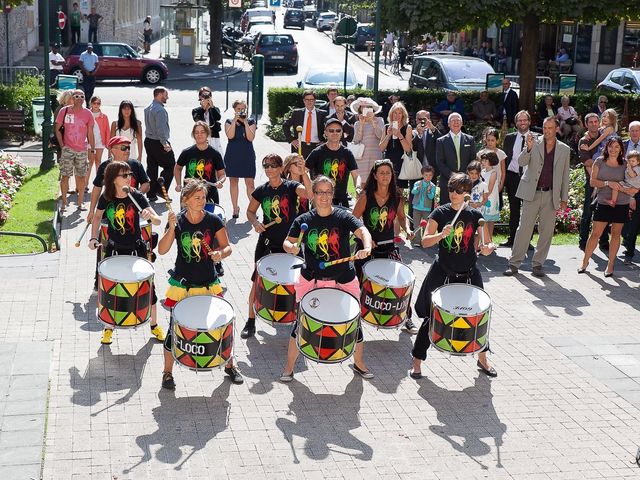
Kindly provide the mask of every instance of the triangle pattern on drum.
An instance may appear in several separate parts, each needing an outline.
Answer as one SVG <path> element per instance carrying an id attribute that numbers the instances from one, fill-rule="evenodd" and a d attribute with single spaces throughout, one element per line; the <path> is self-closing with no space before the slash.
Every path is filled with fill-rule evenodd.
<path id="1" fill-rule="evenodd" d="M 200 368 L 205 368 L 214 357 L 212 356 L 194 356 L 195 361 Z"/>
<path id="2" fill-rule="evenodd" d="M 202 332 L 198 334 L 198 336 L 194 339 L 193 343 L 204 344 L 213 343 L 214 341 L 209 334 L 209 332 Z"/>
<path id="3" fill-rule="evenodd" d="M 455 340 L 450 340 L 450 342 L 455 352 L 462 352 L 466 346 L 469 342 L 465 341 Z"/>
<path id="4" fill-rule="evenodd" d="M 466 319 L 462 317 L 458 317 L 451 325 L 452 328 L 465 329 L 467 329 L 472 328 L 471 327 Z"/>

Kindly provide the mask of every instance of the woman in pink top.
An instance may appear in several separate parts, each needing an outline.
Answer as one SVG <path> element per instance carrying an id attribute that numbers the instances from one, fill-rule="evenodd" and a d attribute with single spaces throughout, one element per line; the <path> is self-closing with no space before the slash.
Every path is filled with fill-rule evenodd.
<path id="1" fill-rule="evenodd" d="M 563 138 L 570 139 L 572 134 L 579 136 L 583 129 L 582 122 L 576 110 L 571 106 L 569 97 L 565 95 L 561 99 L 561 106 L 557 112 L 556 117 L 560 123 L 560 130 Z"/>
<path id="2" fill-rule="evenodd" d="M 101 162 L 102 154 L 105 148 L 105 146 L 111 138 L 110 131 L 110 124 L 107 115 L 101 112 L 101 98 L 97 96 L 93 96 L 90 100 L 90 109 L 95 121 L 94 126 L 95 154 L 92 154 L 90 150 L 88 151 L 89 165 L 87 175 L 87 181 L 91 174 L 92 165 L 95 165 L 96 171 Z"/>

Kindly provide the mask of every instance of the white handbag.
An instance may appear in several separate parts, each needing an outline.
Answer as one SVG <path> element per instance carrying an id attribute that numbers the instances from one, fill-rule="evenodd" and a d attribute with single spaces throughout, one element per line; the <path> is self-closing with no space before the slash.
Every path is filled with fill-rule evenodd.
<path id="1" fill-rule="evenodd" d="M 402 161 L 403 160 L 400 172 L 397 179 L 404 180 L 412 180 L 421 178 L 422 174 L 421 175 L 422 164 L 417 157 L 417 153 L 413 150 L 410 155 L 405 152 L 402 157 Z"/>
<path id="2" fill-rule="evenodd" d="M 361 159 L 364 153 L 365 145 L 361 143 L 357 144 L 356 144 L 352 142 L 347 142 L 347 146 L 348 150 L 352 153 L 355 159 Z"/>

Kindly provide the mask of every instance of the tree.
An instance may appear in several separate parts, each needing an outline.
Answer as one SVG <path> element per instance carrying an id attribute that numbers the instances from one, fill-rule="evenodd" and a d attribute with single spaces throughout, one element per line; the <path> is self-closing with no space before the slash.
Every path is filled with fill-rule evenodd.
<path id="1" fill-rule="evenodd" d="M 440 31 L 456 31 L 468 29 L 485 28 L 492 24 L 507 26 L 514 23 L 523 24 L 523 34 L 520 67 L 520 108 L 532 109 L 535 101 L 535 81 L 538 52 L 540 24 L 554 24 L 569 20 L 591 23 L 601 22 L 612 23 L 625 19 L 638 18 L 638 4 L 637 0 L 489 0 L 475 0 L 471 2 L 444 2 L 435 7 L 433 3 L 422 0 L 381 0 L 383 4 L 383 24 L 398 30 L 407 30 L 415 34 L 434 33 Z"/>
<path id="2" fill-rule="evenodd" d="M 223 61 L 221 48 L 223 11 L 222 4 L 222 0 L 209 0 L 210 35 L 209 65 L 221 65 Z"/>

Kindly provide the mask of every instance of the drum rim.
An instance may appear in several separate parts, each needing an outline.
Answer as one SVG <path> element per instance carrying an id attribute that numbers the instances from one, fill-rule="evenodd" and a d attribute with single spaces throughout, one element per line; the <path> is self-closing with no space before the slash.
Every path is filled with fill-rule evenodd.
<path id="1" fill-rule="evenodd" d="M 402 262 L 392 259 L 376 258 L 378 259 L 372 259 L 367 262 L 363 265 L 362 271 L 363 275 L 363 282 L 367 280 L 374 281 L 377 285 L 382 285 L 386 288 L 405 288 L 410 286 L 415 285 L 416 276 L 412 269 L 407 265 Z M 410 271 L 413 276 L 413 281 L 400 285 L 388 285 L 380 283 L 371 279 L 371 277 L 366 273 L 365 268 L 369 263 L 378 261 L 378 260 L 395 262 L 405 267 Z"/>
<path id="2" fill-rule="evenodd" d="M 476 313 L 472 315 L 478 315 L 481 313 L 486 313 L 487 311 L 491 311 L 493 303 L 490 294 L 484 289 L 472 284 L 460 283 L 450 283 L 441 286 L 433 290 L 431 297 L 432 299 L 432 304 L 436 304 L 433 299 L 435 293 L 445 287 L 454 286 L 457 288 L 464 287 L 471 287 L 480 291 L 487 295 L 489 301 L 489 307 Z M 438 305 L 438 308 L 450 314 L 455 315 L 457 314 L 457 312 L 453 312 L 448 309 Z"/>
<path id="3" fill-rule="evenodd" d="M 190 327 L 179 323 L 177 318 L 175 314 L 175 311 L 179 304 L 185 300 L 190 299 L 194 299 L 199 297 L 214 298 L 226 302 L 231 309 L 232 314 L 233 314 L 229 322 L 223 324 L 219 327 L 215 328 L 216 329 L 222 328 L 230 323 L 234 323 L 236 318 L 235 313 L 233 306 L 229 301 L 222 297 L 215 295 L 198 294 L 196 295 L 190 295 L 182 299 L 175 304 L 172 308 L 172 313 L 173 321 L 184 327 L 194 331 L 203 332 L 207 332 L 212 329 L 203 329 Z"/>
<path id="4" fill-rule="evenodd" d="M 298 303 L 298 307 L 301 312 L 308 316 L 313 320 L 318 322 L 324 325 L 337 325 L 348 322 L 353 321 L 359 321 L 361 317 L 360 301 L 355 296 L 348 292 L 335 287 L 320 287 L 309 291 L 302 297 Z M 330 324 L 318 319 L 312 315 L 308 315 L 306 311 L 303 310 L 302 304 L 306 296 L 313 292 L 318 290 L 335 290 L 348 295 L 355 300 L 357 307 L 356 315 L 351 319 L 346 320 L 345 322 L 333 323 Z"/>
<path id="5" fill-rule="evenodd" d="M 260 258 L 256 263 L 256 274 L 263 278 L 265 276 L 260 273 L 259 268 L 263 261 L 269 257 L 293 257 L 299 259 L 300 263 L 295 264 L 303 264 L 304 260 L 296 255 L 280 252 L 271 253 Z M 268 280 L 279 285 L 290 285 L 296 282 L 287 283 L 274 281 L 270 279 Z M 298 275 L 299 277 L 299 272 Z"/>
<path id="6" fill-rule="evenodd" d="M 155 273 L 155 269 L 152 263 L 145 258 L 132 255 L 114 255 L 114 256 L 103 258 L 98 264 L 97 272 L 98 276 L 107 280 L 117 283 L 140 283 L 154 278 Z M 129 257 L 134 258 L 137 260 L 142 260 L 150 265 L 152 271 L 150 275 L 139 280 L 129 281 L 124 281 L 115 279 L 101 273 L 100 268 L 103 263 L 113 258 L 118 258 L 121 257 Z"/>

